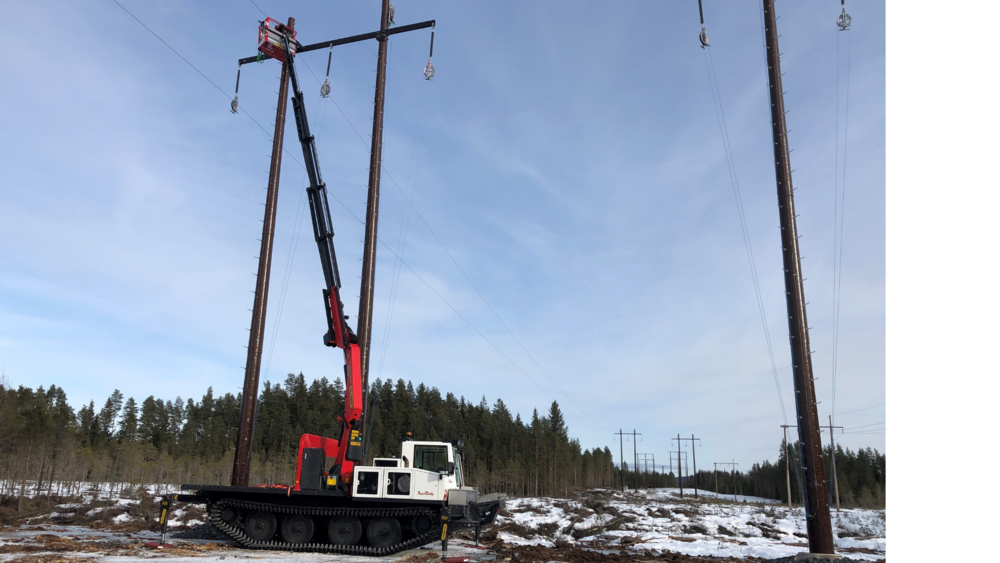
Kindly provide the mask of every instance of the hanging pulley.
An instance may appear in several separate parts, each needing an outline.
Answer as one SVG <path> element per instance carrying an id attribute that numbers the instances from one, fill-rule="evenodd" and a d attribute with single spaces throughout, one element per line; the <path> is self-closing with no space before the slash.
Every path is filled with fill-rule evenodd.
<path id="1" fill-rule="evenodd" d="M 702 26 L 701 33 L 700 31 L 699 38 L 700 42 L 703 49 L 710 46 L 709 43 L 707 33 L 705 26 Z"/>
<path id="2" fill-rule="evenodd" d="M 851 23 L 852 19 L 850 15 L 846 12 L 846 8 L 842 7 L 842 11 L 841 15 L 837 18 L 837 24 L 841 31 L 849 30 Z"/>
<path id="3" fill-rule="evenodd" d="M 235 91 L 234 97 L 231 101 L 231 113 L 236 114 L 238 111 L 238 90 L 240 78 L 241 66 L 238 66 L 238 70 Z"/>
<path id="4" fill-rule="evenodd" d="M 328 98 L 331 88 L 328 80 L 332 57 L 332 51 L 333 47 L 331 44 L 328 56 L 328 61 L 326 73 L 326 79 L 321 87 L 320 92 L 322 98 Z"/>
<path id="5" fill-rule="evenodd" d="M 431 81 L 435 73 L 435 70 L 432 64 L 433 49 L 434 35 L 434 26 L 432 26 L 429 57 L 427 64 L 424 69 L 423 72 L 426 80 Z"/>

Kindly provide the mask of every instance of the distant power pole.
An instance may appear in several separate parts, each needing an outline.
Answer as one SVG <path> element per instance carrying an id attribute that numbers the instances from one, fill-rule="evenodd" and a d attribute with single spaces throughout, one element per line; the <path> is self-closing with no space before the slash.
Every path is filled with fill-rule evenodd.
<path id="1" fill-rule="evenodd" d="M 784 452 L 786 459 L 786 481 L 788 500 L 788 506 L 790 510 L 792 507 L 791 491 L 790 478 L 790 458 L 789 445 L 787 439 L 787 428 L 795 428 L 795 426 L 789 425 L 781 425 L 784 433 Z"/>
<path id="2" fill-rule="evenodd" d="M 714 465 L 714 471 L 713 469 L 715 480 L 715 489 L 716 497 L 717 499 L 719 494 L 718 483 L 717 462 L 715 462 Z"/>
<path id="3" fill-rule="evenodd" d="M 648 462 L 651 454 L 645 453 L 639 453 L 638 456 L 642 456 L 639 460 L 643 462 L 643 486 L 648 488 Z"/>
<path id="4" fill-rule="evenodd" d="M 626 490 L 624 477 L 625 473 L 623 451 L 623 433 L 621 428 L 616 434 L 619 438 L 620 446 L 620 454 L 621 464 L 620 479 L 623 493 Z"/>
<path id="5" fill-rule="evenodd" d="M 716 468 L 716 493 L 718 496 L 717 471 L 717 465 L 732 466 L 733 479 L 734 495 L 734 502 L 738 502 L 738 495 L 736 486 L 735 473 L 735 467 L 739 465 L 734 461 L 732 462 L 715 462 Z"/>
<path id="6" fill-rule="evenodd" d="M 638 492 L 639 475 L 638 468 L 638 456 L 636 446 L 636 437 L 641 435 L 641 433 L 637 433 L 634 428 L 633 433 L 633 444 L 635 464 L 635 477 L 636 475 L 635 484 L 635 492 Z"/>
<path id="7" fill-rule="evenodd" d="M 678 460 L 679 476 L 680 474 L 680 470 L 681 446 L 680 435 L 678 434 L 676 439 L 678 442 Z M 679 478 L 678 482 L 679 484 L 680 497 L 683 498 L 683 489 L 682 478 Z"/>
<path id="8" fill-rule="evenodd" d="M 830 431 L 831 441 L 831 458 L 833 478 L 834 496 L 837 511 L 840 512 L 839 491 L 836 467 L 836 448 L 833 430 L 836 428 L 843 429 L 843 426 L 834 426 L 832 423 L 832 415 L 830 415 L 828 427 Z"/>
<path id="9" fill-rule="evenodd" d="M 686 467 L 686 452 L 673 452 L 669 452 L 670 456 L 669 462 L 671 467 L 673 467 L 673 462 L 675 454 L 678 462 L 677 467 L 677 481 L 679 488 L 680 486 L 681 497 L 683 497 L 683 488 L 682 484 L 683 474 L 683 468 Z"/>
<path id="10" fill-rule="evenodd" d="M 693 472 L 694 477 L 695 481 L 694 488 L 695 494 L 695 498 L 699 497 L 698 496 L 698 481 L 697 471 L 695 449 L 695 441 L 700 441 L 700 439 L 696 438 L 693 433 L 691 438 L 680 438 L 679 433 L 677 439 L 679 447 L 681 440 L 687 440 L 691 441 L 692 445 L 692 450 Z M 681 496 L 683 496 L 683 492 L 682 492 Z"/>

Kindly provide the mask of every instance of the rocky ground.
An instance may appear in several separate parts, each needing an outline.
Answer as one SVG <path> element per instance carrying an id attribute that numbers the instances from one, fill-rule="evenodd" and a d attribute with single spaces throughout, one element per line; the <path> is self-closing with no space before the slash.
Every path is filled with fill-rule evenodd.
<path id="1" fill-rule="evenodd" d="M 683 563 L 779 561 L 806 550 L 801 512 L 754 499 L 739 503 L 702 494 L 700 499 L 680 498 L 677 491 L 655 490 L 624 494 L 616 491 L 586 491 L 566 499 L 530 498 L 510 499 L 495 525 L 483 531 L 481 547 L 474 546 L 471 534 L 465 531 L 451 538 L 448 557 L 467 557 L 469 561 L 608 563 L 635 561 Z M 364 557 L 243 550 L 226 541 L 205 519 L 202 506 L 182 505 L 172 511 L 168 540 L 174 547 L 154 550 L 144 544 L 159 539 L 158 499 L 149 488 L 137 488 L 122 495 L 98 495 L 23 500 L 18 513 L 15 499 L 0 498 L 0 563 L 86 563 L 91 560 L 112 563 L 130 563 L 134 560 L 161 559 L 172 561 L 250 559 L 288 563 L 401 561 L 407 563 L 432 563 L 441 560 L 440 542 L 381 559 Z M 838 552 L 857 560 L 885 561 L 885 511 L 845 511 L 835 517 Z"/>

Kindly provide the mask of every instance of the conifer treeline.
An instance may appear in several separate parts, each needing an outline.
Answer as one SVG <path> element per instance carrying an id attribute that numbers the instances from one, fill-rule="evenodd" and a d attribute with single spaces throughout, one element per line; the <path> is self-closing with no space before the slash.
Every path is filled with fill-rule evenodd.
<path id="1" fill-rule="evenodd" d="M 99 410 L 93 402 L 74 411 L 60 387 L 14 388 L 0 384 L 0 495 L 18 495 L 30 484 L 38 493 L 64 494 L 69 482 L 168 483 L 229 484 L 241 398 L 230 394 L 215 396 L 211 388 L 198 400 L 164 400 L 149 396 L 140 403 L 115 391 Z M 563 414 L 555 401 L 542 416 L 535 410 L 528 422 L 509 410 L 500 398 L 490 406 L 485 397 L 477 404 L 421 384 L 375 380 L 369 392 L 369 458 L 399 455 L 399 440 L 410 431 L 415 439 L 464 441 L 466 481 L 486 492 L 498 491 L 521 496 L 563 496 L 572 488 L 621 487 L 623 472 L 614 465 L 610 448 L 584 450 L 576 439 L 570 438 Z M 264 383 L 259 400 L 250 479 L 252 483 L 293 483 L 298 439 L 303 432 L 338 438 L 337 416 L 343 411 L 343 381 L 322 378 L 307 384 L 303 375 L 289 374 L 283 384 Z M 885 485 L 885 455 L 869 449 L 851 452 L 838 447 L 837 464 L 841 497 L 845 505 L 883 506 Z M 756 463 L 748 472 L 719 473 L 719 493 L 757 496 L 787 500 L 783 453 L 777 463 Z M 676 486 L 674 474 L 660 475 L 651 472 L 639 475 L 639 485 Z M 700 488 L 713 490 L 716 476 L 712 471 L 699 471 Z M 625 464 L 624 481 L 630 487 L 636 482 L 632 468 Z M 793 503 L 799 500 L 797 483 L 793 480 Z"/>
<path id="2" fill-rule="evenodd" d="M 0 494 L 19 495 L 29 482 L 38 493 L 64 493 L 62 482 L 85 481 L 144 483 L 229 483 L 239 418 L 240 395 L 215 396 L 211 387 L 199 401 L 148 397 L 140 403 L 115 391 L 99 410 L 92 401 L 75 412 L 60 387 L 14 388 L 0 384 L 0 477 L 4 482 Z M 610 487 L 615 471 L 608 448 L 584 451 L 577 440 L 570 438 L 562 412 L 555 401 L 544 416 L 535 411 L 527 423 L 511 412 L 500 399 L 490 406 L 484 397 L 479 404 L 420 384 L 376 380 L 370 389 L 369 458 L 399 455 L 400 439 L 409 431 L 418 440 L 463 440 L 465 447 L 464 463 L 467 482 L 486 491 L 499 491 L 519 495 L 565 495 L 570 487 Z M 322 378 L 307 384 L 303 375 L 289 375 L 282 385 L 265 382 L 259 399 L 250 482 L 293 483 L 299 437 L 304 432 L 339 438 L 338 415 L 343 411 L 343 381 Z"/>

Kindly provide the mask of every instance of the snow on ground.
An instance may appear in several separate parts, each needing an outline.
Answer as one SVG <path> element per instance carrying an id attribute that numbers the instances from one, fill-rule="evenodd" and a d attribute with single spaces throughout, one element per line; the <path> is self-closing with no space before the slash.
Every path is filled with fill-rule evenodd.
<path id="1" fill-rule="evenodd" d="M 24 498 L 34 498 L 39 492 L 43 496 L 50 494 L 54 496 L 79 497 L 82 503 L 88 503 L 97 501 L 136 497 L 144 493 L 148 496 L 160 496 L 166 494 L 181 493 L 179 485 L 167 484 L 151 484 L 141 485 L 119 482 L 57 481 L 50 483 L 44 480 L 40 485 L 35 481 L 29 480 L 24 483 Z M 0 479 L 0 495 L 20 496 L 21 482 L 12 482 Z"/>
<path id="2" fill-rule="evenodd" d="M 575 499 L 531 498 L 508 499 L 504 510 L 498 518 L 499 539 L 509 544 L 553 546 L 558 542 L 597 547 L 605 546 L 626 547 L 630 550 L 670 551 L 691 555 L 774 558 L 791 556 L 806 550 L 806 534 L 804 516 L 802 508 L 789 509 L 773 500 L 744 496 L 735 504 L 732 496 L 717 498 L 715 494 L 699 490 L 700 499 L 695 500 L 687 488 L 683 500 L 678 489 L 655 489 L 636 493 L 601 490 L 588 492 Z M 876 560 L 885 558 L 885 511 L 852 509 L 832 513 L 836 546 L 839 552 L 856 559 Z"/>

